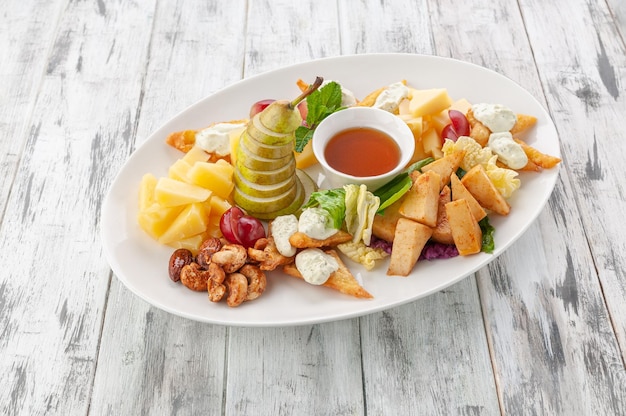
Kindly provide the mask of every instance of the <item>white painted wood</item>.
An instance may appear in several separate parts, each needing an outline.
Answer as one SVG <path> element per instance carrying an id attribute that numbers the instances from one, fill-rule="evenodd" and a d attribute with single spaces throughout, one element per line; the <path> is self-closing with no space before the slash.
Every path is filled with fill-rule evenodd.
<path id="1" fill-rule="evenodd" d="M 42 73 L 33 79 L 38 98 L 23 123 L 28 136 L 15 141 L 26 142 L 2 222 L 0 245 L 2 256 L 2 339 L 0 355 L 0 414 L 87 414 L 95 369 L 104 308 L 110 279 L 110 269 L 103 257 L 99 244 L 98 216 L 102 198 L 112 179 L 112 174 L 128 155 L 132 144 L 132 131 L 140 94 L 141 70 L 145 65 L 145 48 L 136 50 L 124 46 L 127 39 L 135 39 L 138 45 L 147 45 L 150 33 L 144 30 L 150 26 L 149 14 L 155 5 L 151 2 L 103 4 L 79 2 L 34 10 L 28 40 L 21 37 L 27 55 L 47 50 L 45 65 L 38 68 Z M 22 5 L 15 2 L 12 10 L 25 10 Z M 28 111 L 28 106 L 18 105 L 15 110 Z M 30 41 L 38 43 L 38 47 L 27 48 Z M 23 85 L 25 94 L 30 94 L 28 84 Z M 44 25 L 52 27 L 53 31 L 42 30 Z"/>
<path id="2" fill-rule="evenodd" d="M 0 77 L 2 84 L 0 91 L 0 179 L 0 221 L 3 217 L 8 195 L 13 183 L 25 143 L 28 138 L 32 112 L 52 46 L 57 22 L 63 6 L 62 1 L 39 1 L 25 2 L 17 0 L 4 2 L 0 28 Z"/>

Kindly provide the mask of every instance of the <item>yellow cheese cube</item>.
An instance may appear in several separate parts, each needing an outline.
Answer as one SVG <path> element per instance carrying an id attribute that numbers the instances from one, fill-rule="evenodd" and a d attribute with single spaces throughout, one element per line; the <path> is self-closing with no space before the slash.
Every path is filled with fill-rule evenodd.
<path id="1" fill-rule="evenodd" d="M 188 164 L 192 165 L 197 162 L 205 162 L 209 160 L 209 154 L 199 147 L 195 146 L 188 151 L 182 159 Z"/>
<path id="2" fill-rule="evenodd" d="M 213 194 L 225 199 L 229 197 L 234 187 L 234 183 L 231 177 L 227 177 L 224 172 L 223 168 L 214 163 L 204 162 L 198 162 L 192 166 L 188 173 L 188 176 L 192 183 L 203 188 L 212 190 Z"/>
<path id="3" fill-rule="evenodd" d="M 159 239 L 159 242 L 163 244 L 168 244 L 188 238 L 206 231 L 208 223 L 208 217 L 203 203 L 194 203 L 186 206 L 178 216 L 174 220 L 168 229 L 163 233 Z"/>
<path id="4" fill-rule="evenodd" d="M 422 138 L 423 147 L 425 152 L 431 156 L 436 159 L 443 157 L 442 146 L 442 141 L 438 133 L 434 128 L 430 128 L 430 129 L 424 132 Z"/>
<path id="5" fill-rule="evenodd" d="M 409 112 L 415 117 L 426 115 L 430 115 L 438 113 L 447 108 L 452 104 L 452 101 L 448 94 L 446 88 L 442 89 L 413 90 L 412 98 L 409 104 Z"/>
<path id="6" fill-rule="evenodd" d="M 216 168 L 220 168 L 219 169 L 227 178 L 232 179 L 232 177 L 234 173 L 234 166 L 225 160 L 221 159 L 220 159 L 215 162 Z"/>
<path id="7" fill-rule="evenodd" d="M 211 191 L 207 189 L 170 178 L 164 177 L 159 179 L 155 188 L 155 198 L 158 203 L 166 207 L 183 205 L 198 202 L 202 202 L 208 199 L 211 195 Z"/>
<path id="8" fill-rule="evenodd" d="M 164 207 L 154 202 L 151 206 L 139 212 L 137 219 L 140 226 L 145 232 L 153 238 L 157 239 L 162 236 L 171 225 L 175 218 L 179 215 L 183 208 L 182 206 L 168 207 Z"/>
<path id="9" fill-rule="evenodd" d="M 187 183 L 190 183 L 187 174 L 190 169 L 192 165 L 185 161 L 185 158 L 177 160 L 174 164 L 173 163 L 170 167 L 168 171 L 168 177 L 175 180 L 180 181 Z"/>
<path id="10" fill-rule="evenodd" d="M 468 110 L 472 107 L 472 105 L 467 99 L 463 98 L 456 101 L 451 105 L 449 109 L 453 109 L 459 111 L 464 114 L 467 115 Z"/>
<path id="11" fill-rule="evenodd" d="M 139 211 L 143 211 L 149 207 L 155 202 L 155 198 L 154 193 L 157 182 L 157 178 L 153 175 L 147 172 L 142 178 L 139 189 Z"/>
<path id="12" fill-rule="evenodd" d="M 305 169 L 309 167 L 318 163 L 318 161 L 314 155 L 312 145 L 312 141 L 309 141 L 300 153 L 294 152 L 295 157 L 296 161 L 296 167 L 299 169 Z"/>

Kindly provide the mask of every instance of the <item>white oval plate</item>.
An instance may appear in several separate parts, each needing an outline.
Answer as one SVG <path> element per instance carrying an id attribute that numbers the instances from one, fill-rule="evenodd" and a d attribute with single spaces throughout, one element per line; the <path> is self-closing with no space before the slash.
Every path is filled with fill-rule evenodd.
<path id="1" fill-rule="evenodd" d="M 359 98 L 380 87 L 404 79 L 415 88 L 446 88 L 453 99 L 465 98 L 472 102 L 504 103 L 516 112 L 535 115 L 539 122 L 526 140 L 538 149 L 551 155 L 560 156 L 557 132 L 548 114 L 533 96 L 508 78 L 476 65 L 446 58 L 405 54 L 374 54 L 328 58 L 288 67 L 245 79 L 206 98 L 183 111 L 154 132 L 131 156 L 114 181 L 103 205 L 101 223 L 104 251 L 115 274 L 132 292 L 152 305 L 185 318 L 211 323 L 238 326 L 281 326 L 311 324 L 355 317 L 383 310 L 409 302 L 436 292 L 459 281 L 492 261 L 522 235 L 543 209 L 555 185 L 559 169 L 521 174 L 522 186 L 510 201 L 512 208 L 508 217 L 491 216 L 490 221 L 496 228 L 494 253 L 440 260 L 419 262 L 409 277 L 391 277 L 386 275 L 387 261 L 381 262 L 374 271 L 369 272 L 349 260 L 345 261 L 355 275 L 360 275 L 364 286 L 375 298 L 371 300 L 356 299 L 324 287 L 316 287 L 278 272 L 269 273 L 267 291 L 258 299 L 230 309 L 224 302 L 211 303 L 205 293 L 193 292 L 169 280 L 167 268 L 172 249 L 158 244 L 141 231 L 136 222 L 138 186 L 142 176 L 149 171 L 157 176 L 166 176 L 168 166 L 182 155 L 163 141 L 170 132 L 206 126 L 211 122 L 245 118 L 251 104 L 264 98 L 291 98 L 298 95 L 296 79 L 313 80 L 317 75 L 339 82 Z M 316 178 L 317 169 L 311 169 L 311 175 Z"/>

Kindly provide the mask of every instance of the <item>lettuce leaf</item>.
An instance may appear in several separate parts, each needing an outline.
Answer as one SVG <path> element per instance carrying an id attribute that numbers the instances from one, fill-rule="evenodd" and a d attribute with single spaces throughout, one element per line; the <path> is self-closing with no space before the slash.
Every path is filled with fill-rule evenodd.
<path id="1" fill-rule="evenodd" d="M 331 224 L 337 229 L 341 229 L 345 216 L 346 207 L 345 202 L 345 189 L 337 188 L 335 189 L 321 190 L 312 193 L 307 203 L 302 208 L 318 207 L 324 209 L 327 213 Z"/>

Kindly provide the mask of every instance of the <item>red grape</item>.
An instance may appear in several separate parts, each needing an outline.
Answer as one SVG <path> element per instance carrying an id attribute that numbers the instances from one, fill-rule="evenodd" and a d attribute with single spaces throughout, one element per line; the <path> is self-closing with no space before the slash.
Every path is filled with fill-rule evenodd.
<path id="1" fill-rule="evenodd" d="M 244 214 L 242 210 L 238 207 L 234 206 L 224 212 L 224 213 L 220 219 L 220 229 L 224 237 L 230 242 L 236 244 L 240 244 L 240 242 L 237 233 L 237 225 L 239 220 Z"/>
<path id="2" fill-rule="evenodd" d="M 251 106 L 249 117 L 251 118 L 258 113 L 262 111 L 273 102 L 276 101 L 273 99 L 264 99 L 266 100 L 262 100 L 258 101 Z"/>
<path id="3" fill-rule="evenodd" d="M 266 237 L 264 226 L 257 218 L 247 215 L 238 206 L 233 206 L 224 213 L 220 220 L 220 229 L 224 237 L 231 243 L 236 244 L 240 244 L 247 248 L 253 247 L 258 239 Z"/>
<path id="4" fill-rule="evenodd" d="M 257 240 L 261 238 L 265 238 L 266 236 L 265 230 L 262 223 L 258 219 L 247 215 L 243 215 L 239 220 L 237 229 L 238 231 L 238 236 L 241 243 L 245 248 L 253 247 Z"/>
<path id="5" fill-rule="evenodd" d="M 470 132 L 470 126 L 468 121 L 465 115 L 461 112 L 457 110 L 452 109 L 448 111 L 448 114 L 457 137 L 462 136 L 469 136 Z"/>
<path id="6" fill-rule="evenodd" d="M 452 124 L 448 124 L 442 129 L 441 136 L 443 140 L 447 139 L 451 140 L 455 143 L 458 138 L 459 137 Z"/>

